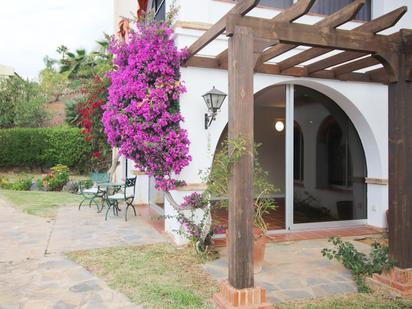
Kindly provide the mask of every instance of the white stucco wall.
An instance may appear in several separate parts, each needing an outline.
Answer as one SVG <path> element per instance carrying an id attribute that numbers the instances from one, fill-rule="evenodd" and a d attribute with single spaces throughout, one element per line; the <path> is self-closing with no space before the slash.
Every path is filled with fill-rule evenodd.
<path id="1" fill-rule="evenodd" d="M 255 74 L 254 83 L 254 93 L 275 84 L 291 83 L 310 87 L 326 95 L 336 102 L 350 118 L 358 132 L 365 151 L 369 178 L 388 179 L 388 87 L 384 85 L 354 82 L 349 82 L 304 78 L 298 78 L 261 74 Z M 227 122 L 228 116 L 227 99 L 216 119 L 208 130 L 204 130 L 204 115 L 207 110 L 201 95 L 215 86 L 220 90 L 228 92 L 227 72 L 222 70 L 205 69 L 188 67 L 182 69 L 182 79 L 189 91 L 181 97 L 181 111 L 186 120 L 183 125 L 187 130 L 191 141 L 190 152 L 193 158 L 191 164 L 182 171 L 178 178 L 184 180 L 188 183 L 200 183 L 202 179 L 198 172 L 207 170 L 210 166 L 219 137 Z M 180 10 L 177 20 L 183 21 L 200 22 L 213 24 L 231 8 L 234 4 L 215 0 L 176 0 Z M 382 227 L 386 226 L 385 211 L 388 206 L 388 186 L 368 184 L 368 223 L 372 225 Z M 394 0 L 388 1 L 374 0 L 372 6 L 372 17 L 376 18 L 403 5 L 411 5 L 410 1 L 404 0 Z M 181 48 L 191 45 L 203 32 L 199 30 L 177 28 L 174 33 L 177 46 Z M 227 48 L 227 41 L 224 35 L 220 37 L 200 52 L 204 55 L 215 55 Z M 124 15 L 130 11 L 136 11 L 135 1 L 127 0 L 116 0 L 121 3 L 115 11 L 117 16 Z M 385 32 L 389 33 L 412 26 L 412 10 L 406 14 L 398 25 Z M 251 15 L 262 17 L 272 17 L 279 13 L 277 10 L 256 8 Z M 311 24 L 322 19 L 319 16 L 307 15 L 297 21 Z M 350 29 L 360 24 L 352 22 L 340 27 L 344 29 Z M 165 206 L 166 215 L 172 212 L 167 202 Z M 181 193 L 175 193 L 177 199 L 181 199 Z M 280 61 L 284 56 L 280 56 L 273 61 Z M 167 7 L 171 4 L 173 0 L 167 0 Z M 298 49 L 287 56 L 299 51 Z"/>
<path id="2" fill-rule="evenodd" d="M 113 3 L 114 14 L 113 17 L 113 32 L 117 34 L 118 28 L 118 24 L 122 17 L 131 18 L 136 17 L 138 8 L 138 4 L 137 0 L 114 0 Z"/>
<path id="3" fill-rule="evenodd" d="M 386 179 L 388 175 L 388 121 L 387 116 L 388 86 L 377 84 L 347 82 L 302 78 L 298 79 L 290 77 L 261 74 L 255 74 L 255 93 L 265 88 L 275 84 L 291 83 L 310 87 L 326 95 L 336 102 L 349 117 L 352 121 L 360 136 L 365 152 L 368 170 L 368 177 Z M 190 166 L 185 168 L 179 177 L 190 183 L 202 182 L 198 172 L 210 168 L 215 148 L 221 133 L 226 125 L 228 117 L 228 104 L 227 99 L 216 119 L 208 130 L 204 130 L 204 114 L 207 110 L 201 95 L 211 89 L 214 85 L 222 91 L 228 92 L 227 72 L 222 70 L 191 68 L 182 68 L 182 79 L 186 84 L 188 92 L 181 97 L 181 110 L 186 120 L 184 126 L 188 131 L 191 142 L 190 152 L 193 158 Z M 385 211 L 387 207 L 387 186 L 375 185 L 368 185 L 368 223 L 375 226 L 385 227 Z"/>

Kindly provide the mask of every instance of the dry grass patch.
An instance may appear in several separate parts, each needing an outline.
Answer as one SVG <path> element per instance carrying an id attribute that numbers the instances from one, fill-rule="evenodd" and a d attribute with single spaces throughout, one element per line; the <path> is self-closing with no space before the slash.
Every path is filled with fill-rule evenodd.
<path id="1" fill-rule="evenodd" d="M 128 296 L 132 302 L 143 305 L 148 308 L 170 309 L 189 308 L 197 308 L 201 309 L 214 308 L 210 301 L 212 296 L 217 290 L 217 282 L 208 275 L 201 267 L 199 258 L 188 248 L 177 248 L 169 244 L 156 244 L 138 247 L 116 248 L 90 250 L 70 253 L 69 257 L 93 273 L 104 279 L 110 287 L 118 290 Z"/>
<path id="2" fill-rule="evenodd" d="M 350 294 L 326 298 L 290 303 L 278 305 L 278 309 L 408 309 L 412 308 L 412 300 L 405 300 L 398 298 L 391 297 L 387 293 L 380 291 L 376 291 L 369 294 Z"/>

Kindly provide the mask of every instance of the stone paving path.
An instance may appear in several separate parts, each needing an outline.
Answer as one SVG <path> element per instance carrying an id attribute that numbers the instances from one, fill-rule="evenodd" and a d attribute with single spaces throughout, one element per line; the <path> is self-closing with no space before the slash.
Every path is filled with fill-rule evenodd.
<path id="1" fill-rule="evenodd" d="M 59 209 L 56 220 L 49 220 L 25 214 L 11 207 L 0 199 L 0 265 L 0 309 L 70 309 L 74 308 L 95 309 L 121 309 L 142 308 L 131 303 L 126 296 L 109 288 L 104 282 L 64 256 L 64 252 L 94 248 L 144 244 L 160 242 L 164 241 L 163 237 L 148 224 L 138 217 L 130 216 L 128 223 L 121 217 L 109 217 L 108 222 L 104 221 L 103 214 L 97 214 L 95 209 L 84 208 L 80 211 L 73 207 L 63 207 Z"/>
<path id="2" fill-rule="evenodd" d="M 329 246 L 327 239 L 317 240 L 298 241 L 283 243 L 268 243 L 266 248 L 265 259 L 262 271 L 255 275 L 256 284 L 266 289 L 268 302 L 275 303 L 330 296 L 338 294 L 352 293 L 357 291 L 356 286 L 349 271 L 336 261 L 329 261 L 321 255 L 321 249 Z M 204 269 L 219 281 L 227 278 L 227 254 L 225 248 L 220 259 L 205 264 Z M 354 242 L 357 248 L 363 251 L 367 251 L 369 246 L 358 242 Z"/>

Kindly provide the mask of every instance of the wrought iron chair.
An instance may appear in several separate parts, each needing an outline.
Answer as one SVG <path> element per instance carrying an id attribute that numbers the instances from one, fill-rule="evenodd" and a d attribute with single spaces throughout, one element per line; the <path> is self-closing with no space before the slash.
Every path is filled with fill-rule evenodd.
<path id="1" fill-rule="evenodd" d="M 103 186 L 99 186 L 99 184 L 105 183 L 109 182 L 109 175 L 106 173 L 90 173 L 90 181 L 79 181 L 79 191 L 83 198 L 79 205 L 78 209 L 80 210 L 82 205 L 88 202 L 89 208 L 94 203 L 97 207 L 98 212 L 102 211 L 104 206 L 103 199 L 104 195 L 106 194 L 107 188 Z M 87 189 L 86 182 L 92 181 L 92 187 Z M 99 206 L 98 199 L 100 201 L 101 209 Z"/>
<path id="2" fill-rule="evenodd" d="M 124 184 L 122 185 L 122 189 L 113 194 L 106 197 L 108 208 L 106 212 L 105 219 L 106 220 L 111 207 L 113 210 L 113 214 L 117 216 L 120 209 L 118 206 L 120 201 L 124 201 L 126 205 L 125 212 L 125 221 L 127 221 L 127 215 L 129 207 L 133 209 L 135 217 L 137 215 L 135 207 L 133 203 L 135 196 L 135 189 L 137 176 L 133 178 L 127 178 Z"/>

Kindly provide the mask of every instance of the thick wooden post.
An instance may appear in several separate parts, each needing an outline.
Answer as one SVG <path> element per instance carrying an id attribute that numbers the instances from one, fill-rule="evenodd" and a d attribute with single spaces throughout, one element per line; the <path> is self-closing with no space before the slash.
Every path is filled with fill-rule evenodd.
<path id="1" fill-rule="evenodd" d="M 254 104 L 253 87 L 254 59 L 254 36 L 251 28 L 236 26 L 233 36 L 229 40 L 229 64 L 228 68 L 229 82 L 229 127 L 228 134 L 230 139 L 241 137 L 247 142 L 247 150 L 238 163 L 234 166 L 230 183 L 229 192 L 229 246 L 228 250 L 229 264 L 229 282 L 231 286 L 237 289 L 249 288 L 254 286 L 253 260 L 253 141 Z"/>
<path id="2" fill-rule="evenodd" d="M 389 243 L 391 255 L 396 259 L 398 268 L 412 268 L 412 83 L 410 74 L 410 70 L 412 66 L 411 56 L 412 52 L 412 35 L 406 35 L 406 31 L 401 31 L 401 48 L 399 52 L 399 82 L 389 85 Z"/>

